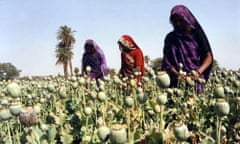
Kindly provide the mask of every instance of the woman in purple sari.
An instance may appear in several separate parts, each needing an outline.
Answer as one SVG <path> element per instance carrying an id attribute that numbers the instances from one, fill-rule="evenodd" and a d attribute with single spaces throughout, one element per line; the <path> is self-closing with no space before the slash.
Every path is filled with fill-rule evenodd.
<path id="1" fill-rule="evenodd" d="M 96 43 L 94 40 L 89 39 L 85 42 L 84 46 L 84 50 L 85 50 L 83 54 L 82 63 L 82 74 L 88 74 L 88 76 L 92 79 L 96 79 L 101 78 L 101 79 L 106 75 L 108 74 L 106 60 L 105 56 L 102 50 Z M 87 72 L 87 68 L 89 65 L 90 69 L 91 67 L 90 72 Z"/>
<path id="2" fill-rule="evenodd" d="M 170 87 L 177 87 L 178 79 L 180 75 L 179 70 L 180 72 L 179 64 L 181 63 L 183 65 L 182 70 L 186 72 L 189 76 L 192 70 L 196 71 L 194 74 L 194 79 L 203 78 L 206 80 L 209 78 L 210 72 L 212 68 L 213 58 L 212 51 L 208 40 L 206 35 L 197 20 L 193 15 L 188 8 L 182 5 L 178 5 L 173 7 L 171 11 L 170 17 L 170 21 L 174 29 L 169 33 L 167 35 L 164 42 L 163 56 L 163 60 L 162 69 L 167 71 L 169 73 L 171 80 Z M 196 92 L 198 93 L 202 92 L 203 88 L 203 84 L 196 83 L 195 88 Z"/>

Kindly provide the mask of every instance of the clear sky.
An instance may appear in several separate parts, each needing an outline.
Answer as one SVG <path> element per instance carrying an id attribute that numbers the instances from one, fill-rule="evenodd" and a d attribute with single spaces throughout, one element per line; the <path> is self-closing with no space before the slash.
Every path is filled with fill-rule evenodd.
<path id="1" fill-rule="evenodd" d="M 66 25 L 77 31 L 75 34 L 76 42 L 73 49 L 74 56 L 73 59 L 73 67 L 81 68 L 81 61 L 83 50 L 83 45 L 86 39 L 94 39 L 103 50 L 106 56 L 108 67 L 119 70 L 120 66 L 120 53 L 118 48 L 117 41 L 122 34 L 128 34 L 132 36 L 138 45 L 142 48 L 144 55 L 148 55 L 152 59 L 162 57 L 163 43 L 166 34 L 173 29 L 169 22 L 169 16 L 171 8 L 177 4 L 184 4 L 189 8 L 202 26 L 209 39 L 214 55 L 220 66 L 229 69 L 238 70 L 240 67 L 240 0 L 0 0 L 0 62 L 10 62 L 22 71 L 20 76 L 29 75 L 38 75 L 63 74 L 63 70 L 62 66 L 56 66 L 55 50 L 57 42 L 56 33 L 60 26 Z"/>

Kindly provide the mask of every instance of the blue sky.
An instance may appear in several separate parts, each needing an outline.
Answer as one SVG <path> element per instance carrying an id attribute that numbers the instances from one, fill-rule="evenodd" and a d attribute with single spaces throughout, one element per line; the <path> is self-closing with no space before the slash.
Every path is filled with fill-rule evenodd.
<path id="1" fill-rule="evenodd" d="M 218 61 L 220 66 L 229 69 L 238 70 L 240 67 L 240 44 L 239 40 L 240 36 L 240 0 L 203 0 L 199 1 L 195 0 L 21 0 L 0 0 L 0 62 L 10 62 L 18 68 L 22 70 L 21 75 L 38 75 L 63 74 L 62 66 L 56 66 L 55 50 L 57 42 L 56 33 L 60 26 L 66 25 L 77 31 L 75 34 L 76 42 L 73 49 L 74 54 L 73 61 L 73 67 L 81 67 L 81 60 L 83 49 L 83 45 L 86 39 L 94 39 L 105 53 L 109 67 L 119 70 L 120 66 L 120 53 L 116 42 L 122 34 L 128 34 L 132 36 L 138 45 L 142 48 L 144 55 L 148 55 L 152 59 L 162 57 L 163 43 L 166 34 L 173 29 L 169 22 L 169 16 L 171 8 L 175 5 L 180 4 L 186 5 L 192 12 L 202 26 L 209 39 L 214 54 L 214 58 Z"/>

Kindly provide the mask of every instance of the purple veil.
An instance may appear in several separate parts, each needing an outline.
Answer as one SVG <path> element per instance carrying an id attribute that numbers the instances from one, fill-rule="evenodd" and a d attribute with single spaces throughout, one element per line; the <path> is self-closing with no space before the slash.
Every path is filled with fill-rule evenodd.
<path id="1" fill-rule="evenodd" d="M 177 15 L 181 16 L 191 27 L 193 29 L 194 33 L 189 34 L 185 34 L 181 33 L 175 29 L 166 36 L 164 46 L 163 52 L 164 54 L 163 60 L 162 69 L 168 71 L 173 67 L 177 70 L 179 70 L 178 64 L 181 63 L 183 64 L 183 70 L 189 73 L 192 70 L 197 70 L 203 62 L 203 61 L 206 56 L 207 52 L 212 52 L 208 39 L 202 28 L 197 20 L 188 8 L 183 5 L 177 5 L 172 8 L 170 16 L 170 20 L 171 22 L 171 17 L 176 14 Z M 200 77 L 204 78 L 204 79 L 208 80 L 212 67 L 212 63 L 201 75 Z M 171 81 L 171 85 L 176 87 L 177 80 L 174 75 L 173 76 L 170 72 Z M 201 87 L 200 85 L 196 87 Z"/>
<path id="2" fill-rule="evenodd" d="M 193 52 L 192 52 L 194 48 L 195 46 L 196 48 L 196 42 L 193 38 L 192 36 L 183 36 L 183 35 L 176 32 L 176 34 L 174 37 L 169 35 L 166 37 L 169 37 L 165 39 L 164 55 L 163 65 L 163 69 L 167 69 L 173 67 L 177 68 L 178 67 L 178 63 L 183 63 L 184 67 L 187 72 L 190 72 L 191 70 L 195 70 L 199 67 L 203 60 L 207 51 L 212 53 L 212 51 L 209 42 L 205 33 L 197 20 L 188 8 L 183 5 L 177 5 L 172 8 L 170 17 L 175 14 L 182 16 L 185 21 L 194 29 L 198 31 L 199 35 L 201 35 L 201 39 L 203 42 L 204 48 L 206 52 L 198 54 L 199 53 Z M 202 76 L 207 80 L 209 77 L 212 66 L 212 64 L 203 72 Z M 200 61 L 198 62 L 192 62 L 193 60 L 188 60 L 190 56 L 194 59 L 194 58 L 197 59 L 199 55 L 200 57 Z M 177 49 L 179 49 L 180 53 L 180 54 L 173 52 Z M 190 52 L 185 52 L 187 51 L 191 51 L 189 55 L 185 56 L 183 55 Z M 174 44 L 172 43 L 174 40 Z M 181 59 L 181 61 L 178 60 Z"/>
<path id="3" fill-rule="evenodd" d="M 101 67 L 101 69 L 103 76 L 106 76 L 108 73 L 106 59 L 105 55 L 103 51 L 97 44 L 94 40 L 90 39 L 89 39 L 85 41 L 85 44 L 92 44 L 96 50 L 100 55 L 102 60 Z"/>

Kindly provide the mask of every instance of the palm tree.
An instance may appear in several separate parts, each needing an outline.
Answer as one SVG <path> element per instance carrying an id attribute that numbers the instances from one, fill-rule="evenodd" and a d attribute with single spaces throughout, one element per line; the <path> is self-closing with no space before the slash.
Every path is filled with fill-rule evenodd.
<path id="1" fill-rule="evenodd" d="M 62 64 L 63 65 L 64 73 L 64 77 L 67 78 L 68 76 L 68 65 L 70 68 L 70 72 L 72 76 L 73 74 L 72 66 L 72 62 L 73 54 L 72 49 L 75 42 L 75 39 L 73 33 L 76 32 L 69 27 L 65 25 L 64 26 L 60 26 L 60 27 L 57 33 L 57 39 L 59 42 L 56 47 L 55 54 L 56 52 L 56 59 L 57 57 L 56 65 Z"/>

